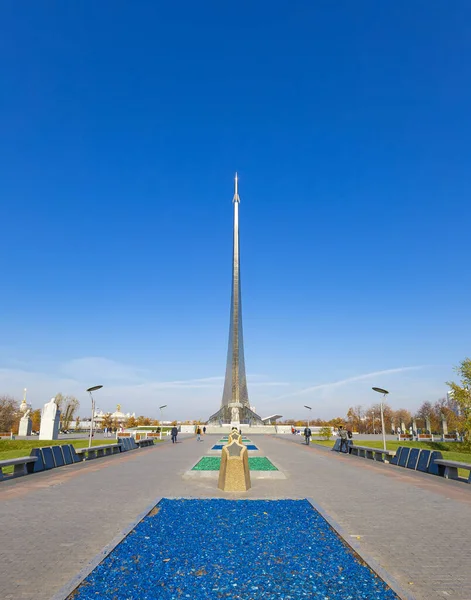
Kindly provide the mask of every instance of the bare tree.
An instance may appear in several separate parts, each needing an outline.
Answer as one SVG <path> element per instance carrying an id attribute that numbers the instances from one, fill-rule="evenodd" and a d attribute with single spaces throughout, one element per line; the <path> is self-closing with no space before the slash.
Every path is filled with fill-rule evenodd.
<path id="1" fill-rule="evenodd" d="M 59 392 L 55 397 L 55 401 L 61 413 L 60 417 L 61 421 L 61 429 L 69 429 L 70 425 L 74 418 L 74 415 L 79 406 L 79 400 L 73 396 L 65 396 Z"/>
<path id="2" fill-rule="evenodd" d="M 4 433 L 8 433 L 18 426 L 19 418 L 20 420 L 19 405 L 17 400 L 7 395 L 0 396 L 0 432 Z"/>
<path id="3" fill-rule="evenodd" d="M 453 393 L 454 401 L 458 404 L 463 420 L 462 429 L 464 430 L 466 446 L 471 446 L 471 359 L 465 358 L 455 369 L 460 379 L 459 383 L 453 382 L 447 382 L 447 384 Z"/>
<path id="4" fill-rule="evenodd" d="M 106 427 L 109 431 L 113 426 L 113 420 L 111 414 L 109 412 L 104 415 L 102 423 L 102 427 L 104 428 Z"/>
<path id="5" fill-rule="evenodd" d="M 137 426 L 137 421 L 134 416 L 130 416 L 126 421 L 125 424 L 125 428 L 133 428 Z"/>
<path id="6" fill-rule="evenodd" d="M 353 431 L 358 431 L 356 432 L 362 433 L 365 428 L 363 421 L 365 416 L 365 412 L 361 404 L 354 407 L 350 407 L 347 413 L 347 418 Z"/>
<path id="7" fill-rule="evenodd" d="M 30 415 L 32 421 L 31 428 L 32 426 L 32 431 L 39 431 L 40 427 L 41 413 L 41 409 L 37 409 L 33 410 Z"/>
<path id="8" fill-rule="evenodd" d="M 394 418 L 398 427 L 403 422 L 407 430 L 411 425 L 412 420 L 412 416 L 410 412 L 406 409 L 401 408 L 401 409 L 396 410 L 394 413 Z"/>

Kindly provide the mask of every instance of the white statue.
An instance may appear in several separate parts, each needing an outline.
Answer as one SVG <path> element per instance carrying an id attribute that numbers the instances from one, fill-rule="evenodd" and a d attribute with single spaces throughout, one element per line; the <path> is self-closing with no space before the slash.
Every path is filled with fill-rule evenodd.
<path id="1" fill-rule="evenodd" d="M 239 411 L 238 407 L 232 407 L 231 410 L 231 420 L 234 422 L 238 422 L 239 420 Z"/>
<path id="2" fill-rule="evenodd" d="M 54 420 L 56 415 L 57 409 L 57 405 L 55 401 L 55 398 L 53 398 L 47 403 L 45 403 L 42 412 L 42 419 L 50 419 Z"/>
<path id="3" fill-rule="evenodd" d="M 27 436 L 31 435 L 32 425 L 32 421 L 30 417 L 31 408 L 27 408 L 24 414 L 20 420 L 18 434 L 20 436 Z"/>
<path id="4" fill-rule="evenodd" d="M 41 418 L 39 440 L 53 440 L 58 439 L 59 426 L 60 422 L 60 412 L 53 397 L 48 403 L 44 404 L 42 411 Z"/>

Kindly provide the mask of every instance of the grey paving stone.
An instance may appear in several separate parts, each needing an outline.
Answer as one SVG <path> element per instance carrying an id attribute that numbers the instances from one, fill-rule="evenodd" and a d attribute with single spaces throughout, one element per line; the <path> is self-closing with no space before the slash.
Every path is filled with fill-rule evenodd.
<path id="1" fill-rule="evenodd" d="M 465 600 L 471 599 L 471 576 L 469 568 L 468 532 L 471 526 L 471 486 L 422 473 L 364 459 L 333 453 L 320 447 L 306 446 L 288 436 L 282 439 L 254 434 L 251 439 L 288 477 L 284 480 L 254 480 L 252 488 L 242 497 L 253 498 L 312 498 L 372 557 L 418 600 L 451 598 Z M 157 497 L 241 497 L 219 491 L 214 480 L 187 480 L 182 477 L 220 436 L 206 436 L 200 444 L 192 437 L 179 436 L 180 444 L 168 443 L 71 465 L 0 483 L 0 531 L 7 544 L 0 544 L 0 577 L 3 600 L 29 599 L 48 600 Z"/>

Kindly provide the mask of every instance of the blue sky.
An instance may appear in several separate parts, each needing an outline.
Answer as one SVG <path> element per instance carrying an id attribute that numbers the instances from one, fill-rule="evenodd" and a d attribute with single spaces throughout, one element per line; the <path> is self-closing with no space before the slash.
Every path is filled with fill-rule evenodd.
<path id="1" fill-rule="evenodd" d="M 388 387 L 393 408 L 411 408 L 443 396 L 454 365 L 470 353 L 469 272 L 471 93 L 471 5 L 467 2 L 335 2 L 180 3 L 103 1 L 98 3 L 4 4 L 0 21 L 0 146 L 2 247 L 1 260 L 0 392 L 21 397 L 24 386 L 35 408 L 58 392 L 77 394 L 87 414 L 86 386 L 104 383 L 97 404 L 109 411 L 120 401 L 124 410 L 158 417 L 158 405 L 167 404 L 170 418 L 206 418 L 219 407 L 225 368 L 230 301 L 233 174 L 239 171 L 244 330 L 250 399 L 262 416 L 278 412 L 287 417 L 302 416 L 307 403 L 320 418 L 345 414 L 350 405 L 374 403 L 371 385 Z"/>

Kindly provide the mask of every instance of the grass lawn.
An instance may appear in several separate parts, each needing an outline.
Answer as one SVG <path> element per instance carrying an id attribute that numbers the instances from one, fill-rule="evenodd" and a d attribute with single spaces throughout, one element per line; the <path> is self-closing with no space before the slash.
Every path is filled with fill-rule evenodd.
<path id="1" fill-rule="evenodd" d="M 471 451 L 463 447 L 461 443 L 447 442 L 416 442 L 400 441 L 395 440 L 391 441 L 386 441 L 386 446 L 388 450 L 397 451 L 399 446 L 414 447 L 424 449 L 436 450 L 441 451 L 444 459 L 452 460 L 471 464 Z M 368 441 L 359 440 L 357 445 L 371 447 L 382 448 L 382 440 Z M 314 443 L 329 447 L 333 447 L 335 440 L 316 440 Z M 469 475 L 468 470 L 459 469 L 459 475 L 467 479 Z"/>

